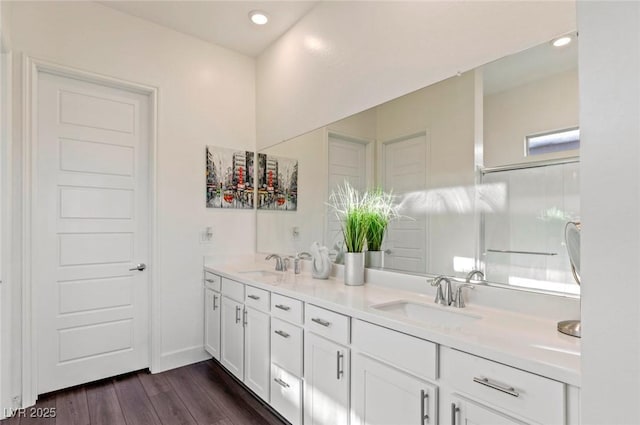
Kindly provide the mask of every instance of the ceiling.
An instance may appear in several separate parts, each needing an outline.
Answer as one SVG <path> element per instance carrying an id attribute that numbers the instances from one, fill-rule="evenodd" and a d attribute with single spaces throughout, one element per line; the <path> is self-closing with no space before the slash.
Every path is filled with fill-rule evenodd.
<path id="1" fill-rule="evenodd" d="M 170 1 L 99 1 L 103 5 L 198 38 L 252 57 L 257 56 L 315 6 L 319 2 L 302 0 L 294 1 L 218 1 L 214 0 L 204 1 L 172 0 Z M 266 13 L 270 19 L 266 25 L 258 26 L 250 22 L 248 15 L 251 10 L 260 10 Z"/>
<path id="2" fill-rule="evenodd" d="M 575 34 L 571 34 L 573 39 L 569 45 L 562 47 L 553 47 L 550 42 L 544 43 L 516 54 L 511 55 L 490 63 L 483 67 L 484 94 L 493 94 L 535 81 L 552 75 L 578 68 L 578 41 Z"/>

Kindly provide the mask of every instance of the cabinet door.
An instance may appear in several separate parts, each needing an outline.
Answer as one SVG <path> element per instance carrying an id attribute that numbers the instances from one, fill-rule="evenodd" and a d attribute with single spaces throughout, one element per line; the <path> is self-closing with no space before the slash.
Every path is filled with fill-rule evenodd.
<path id="1" fill-rule="evenodd" d="M 437 424 L 437 387 L 385 364 L 381 363 L 366 356 L 359 354 L 354 358 L 352 380 L 352 398 L 353 410 L 352 425 L 419 425 Z"/>
<path id="2" fill-rule="evenodd" d="M 245 333 L 245 376 L 244 381 L 247 386 L 268 403 L 269 397 L 270 355 L 270 319 L 269 315 L 250 307 L 245 306 L 244 317 Z"/>
<path id="3" fill-rule="evenodd" d="M 526 425 L 526 423 L 491 409 L 489 407 L 473 402 L 461 397 L 452 396 L 448 407 L 448 411 L 443 414 L 441 423 L 455 425 Z"/>
<path id="4" fill-rule="evenodd" d="M 205 289 L 205 332 L 204 339 L 205 350 L 215 358 L 215 359 L 220 360 L 220 345 L 221 321 L 220 311 L 221 297 L 219 293 L 210 289 Z"/>
<path id="5" fill-rule="evenodd" d="M 223 366 L 241 380 L 244 378 L 244 331 L 242 319 L 243 305 L 225 296 L 222 296 L 221 309 L 221 362 Z"/>
<path id="6" fill-rule="evenodd" d="M 350 353 L 349 349 L 311 333 L 307 332 L 305 336 L 304 353 L 304 376 L 305 380 L 304 395 L 304 425 L 347 425 L 349 420 L 349 399 Z"/>

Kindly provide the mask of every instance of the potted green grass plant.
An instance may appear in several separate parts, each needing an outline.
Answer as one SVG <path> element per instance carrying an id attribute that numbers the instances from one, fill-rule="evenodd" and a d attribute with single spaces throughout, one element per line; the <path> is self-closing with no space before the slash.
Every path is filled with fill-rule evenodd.
<path id="1" fill-rule="evenodd" d="M 365 234 L 367 249 L 365 256 L 365 267 L 376 267 L 380 268 L 384 266 L 384 251 L 382 251 L 382 245 L 389 223 L 398 217 L 398 208 L 394 201 L 394 197 L 391 193 L 385 192 L 380 188 L 369 190 L 365 196 L 367 202 L 366 217 L 366 230 Z"/>
<path id="2" fill-rule="evenodd" d="M 337 187 L 330 196 L 329 200 L 329 204 L 334 210 L 337 216 L 340 221 L 344 240 L 344 246 L 346 250 L 344 257 L 344 280 L 346 285 L 360 285 L 364 284 L 364 254 L 363 250 L 365 245 L 369 206 L 368 197 L 368 193 L 362 194 L 345 181 L 343 185 Z"/>

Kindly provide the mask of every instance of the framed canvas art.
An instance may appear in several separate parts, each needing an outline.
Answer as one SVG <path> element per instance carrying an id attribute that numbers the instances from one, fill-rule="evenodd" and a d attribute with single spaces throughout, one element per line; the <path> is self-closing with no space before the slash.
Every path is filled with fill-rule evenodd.
<path id="1" fill-rule="evenodd" d="M 252 209 L 254 205 L 254 152 L 211 146 L 206 146 L 206 208 L 225 208 Z"/>

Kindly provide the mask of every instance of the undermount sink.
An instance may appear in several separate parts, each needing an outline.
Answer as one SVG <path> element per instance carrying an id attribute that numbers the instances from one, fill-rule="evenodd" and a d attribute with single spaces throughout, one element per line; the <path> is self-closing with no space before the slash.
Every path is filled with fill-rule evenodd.
<path id="1" fill-rule="evenodd" d="M 255 277 L 263 277 L 261 278 L 270 277 L 277 277 L 282 275 L 282 273 L 274 272 L 275 271 L 261 270 L 249 270 L 247 271 L 241 271 L 238 273 L 245 275 L 247 275 Z"/>
<path id="2" fill-rule="evenodd" d="M 398 300 L 390 302 L 370 306 L 371 308 L 381 311 L 405 317 L 409 319 L 443 326 L 459 326 L 471 323 L 477 320 L 481 319 L 481 317 L 454 309 L 454 307 L 443 307 L 436 304 L 431 305 L 404 300 Z"/>

